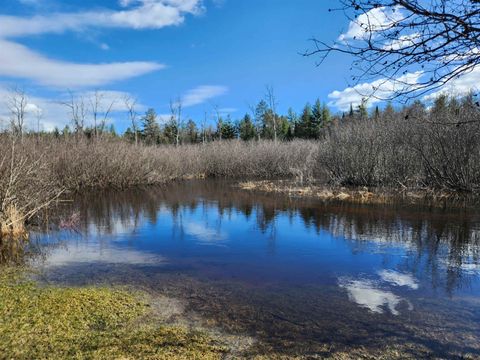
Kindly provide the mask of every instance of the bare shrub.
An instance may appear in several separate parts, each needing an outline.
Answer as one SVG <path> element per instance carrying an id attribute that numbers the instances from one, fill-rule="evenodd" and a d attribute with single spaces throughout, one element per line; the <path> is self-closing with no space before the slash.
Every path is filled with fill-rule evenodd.
<path id="1" fill-rule="evenodd" d="M 1 231 L 0 238 L 8 236 L 19 237 L 24 233 L 24 222 L 30 220 L 62 193 L 62 187 L 58 186 L 51 171 L 51 166 L 44 153 L 37 149 L 35 140 L 19 142 L 14 138 L 6 136 L 0 136 L 0 223 Z"/>
<path id="2" fill-rule="evenodd" d="M 461 102 L 443 97 L 438 99 L 431 111 L 426 111 L 422 105 L 418 103 L 388 116 L 382 115 L 378 118 L 361 119 L 357 118 L 344 120 L 331 127 L 320 145 L 319 166 L 327 171 L 331 181 L 340 185 L 361 186 L 381 186 L 409 188 L 414 187 L 423 187 L 461 191 L 480 191 L 480 112 L 473 102 L 472 97 L 467 97 Z"/>

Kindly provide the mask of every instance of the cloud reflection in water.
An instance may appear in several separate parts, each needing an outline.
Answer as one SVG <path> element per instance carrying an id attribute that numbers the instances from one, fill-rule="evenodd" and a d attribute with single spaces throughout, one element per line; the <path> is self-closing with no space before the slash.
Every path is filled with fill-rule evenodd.
<path id="1" fill-rule="evenodd" d="M 395 286 L 405 286 L 415 290 L 419 287 L 417 280 L 412 275 L 398 272 L 391 270 L 383 270 L 378 272 L 381 281 L 374 281 L 366 279 L 361 279 L 339 278 L 339 286 L 347 291 L 350 300 L 362 307 L 366 308 L 372 312 L 382 314 L 386 307 L 394 315 L 400 314 L 397 308 L 400 303 L 406 302 L 408 306 L 408 310 L 413 310 L 413 305 L 406 299 L 395 294 L 389 289 L 385 288 L 381 283 L 386 283 Z"/>

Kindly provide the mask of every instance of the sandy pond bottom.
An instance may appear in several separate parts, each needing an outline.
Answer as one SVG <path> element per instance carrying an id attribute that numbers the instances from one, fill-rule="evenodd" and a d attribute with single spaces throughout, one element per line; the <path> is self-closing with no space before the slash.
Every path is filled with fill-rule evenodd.
<path id="1" fill-rule="evenodd" d="M 394 204 L 387 206 L 358 205 L 310 200 L 294 200 L 281 196 L 253 194 L 220 182 L 195 181 L 142 191 L 87 194 L 61 209 L 60 216 L 66 224 L 73 214 L 80 219 L 77 231 L 63 230 L 37 235 L 36 244 L 40 254 L 32 260 L 40 281 L 55 285 L 122 285 L 149 293 L 150 305 L 163 322 L 203 330 L 220 339 L 229 350 L 225 357 L 346 358 L 354 357 L 391 358 L 480 358 L 480 214 L 473 210 L 444 210 Z"/>

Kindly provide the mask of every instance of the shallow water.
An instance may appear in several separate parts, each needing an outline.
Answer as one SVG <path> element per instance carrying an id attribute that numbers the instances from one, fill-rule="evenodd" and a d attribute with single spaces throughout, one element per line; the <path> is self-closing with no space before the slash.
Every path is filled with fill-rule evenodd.
<path id="1" fill-rule="evenodd" d="M 182 299 L 187 314 L 198 316 L 207 324 L 228 333 L 249 336 L 257 341 L 251 353 L 317 354 L 326 355 L 339 351 L 364 351 L 368 353 L 394 348 L 412 357 L 427 356 L 450 358 L 469 354 L 474 357 L 480 356 L 480 213 L 475 210 L 425 208 L 420 206 L 368 206 L 295 199 L 250 193 L 236 189 L 227 183 L 211 181 L 195 181 L 139 191 L 86 194 L 61 209 L 62 224 L 68 224 L 73 213 L 80 220 L 75 229 L 62 229 L 37 236 L 42 255 L 33 261 L 46 282 L 74 285 L 106 283 L 132 285 L 154 293 Z"/>

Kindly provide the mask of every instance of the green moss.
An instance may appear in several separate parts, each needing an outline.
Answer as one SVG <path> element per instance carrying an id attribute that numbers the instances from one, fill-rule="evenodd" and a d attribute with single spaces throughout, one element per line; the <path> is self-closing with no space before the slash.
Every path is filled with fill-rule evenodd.
<path id="1" fill-rule="evenodd" d="M 206 335 L 177 327 L 163 326 L 149 319 L 148 305 L 135 294 L 127 291 L 99 287 L 75 288 L 41 287 L 17 274 L 17 271 L 0 269 L 0 359 L 7 359 L 197 359 L 213 359 L 220 358 L 224 352 L 223 348 L 217 345 Z"/>

